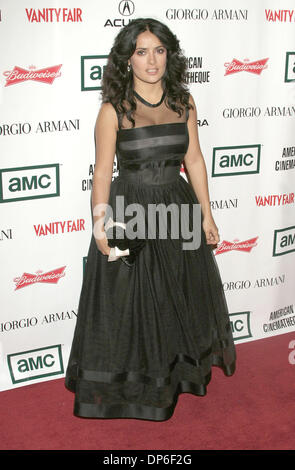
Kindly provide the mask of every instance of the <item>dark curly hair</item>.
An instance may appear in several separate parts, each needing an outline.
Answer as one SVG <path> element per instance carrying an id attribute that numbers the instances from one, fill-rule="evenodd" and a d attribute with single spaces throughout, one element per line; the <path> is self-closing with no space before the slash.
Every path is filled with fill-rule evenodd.
<path id="1" fill-rule="evenodd" d="M 107 64 L 104 71 L 102 81 L 102 103 L 111 102 L 118 114 L 120 122 L 124 115 L 132 122 L 133 128 L 135 124 L 132 114 L 136 107 L 133 91 L 133 73 L 127 72 L 127 61 L 133 54 L 136 48 L 136 43 L 138 35 L 148 30 L 158 38 L 167 50 L 167 56 L 166 69 L 162 79 L 162 85 L 164 90 L 166 90 L 165 102 L 168 107 L 181 116 L 183 112 L 183 108 L 178 104 L 190 108 L 194 108 L 189 102 L 189 92 L 185 81 L 187 68 L 187 61 L 180 48 L 179 41 L 177 38 L 166 25 L 152 18 L 139 18 L 131 21 L 124 27 L 120 30 L 115 39 L 108 58 Z M 123 103 L 125 100 L 130 104 L 130 108 L 126 109 Z"/>

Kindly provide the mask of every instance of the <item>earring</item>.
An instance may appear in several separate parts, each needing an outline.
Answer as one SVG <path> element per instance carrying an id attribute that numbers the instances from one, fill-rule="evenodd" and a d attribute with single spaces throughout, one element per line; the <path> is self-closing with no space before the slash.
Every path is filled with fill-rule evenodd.
<path id="1" fill-rule="evenodd" d="M 128 64 L 127 67 L 127 71 L 130 72 L 131 68 L 130 64 Z"/>

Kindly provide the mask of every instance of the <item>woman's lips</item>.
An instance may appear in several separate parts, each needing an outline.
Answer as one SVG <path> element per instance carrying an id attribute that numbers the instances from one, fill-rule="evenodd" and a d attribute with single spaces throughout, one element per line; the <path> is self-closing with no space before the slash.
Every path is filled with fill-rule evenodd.
<path id="1" fill-rule="evenodd" d="M 158 70 L 159 69 L 149 69 L 148 68 L 147 73 L 153 75 L 157 74 Z"/>

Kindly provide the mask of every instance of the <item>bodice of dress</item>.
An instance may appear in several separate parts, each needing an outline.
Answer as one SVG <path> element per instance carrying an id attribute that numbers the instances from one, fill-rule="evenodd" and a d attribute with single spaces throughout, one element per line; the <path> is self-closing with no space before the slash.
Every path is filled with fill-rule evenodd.
<path id="1" fill-rule="evenodd" d="M 137 108 L 133 116 L 136 125 L 132 129 L 132 123 L 124 116 L 121 124 L 119 120 L 119 129 L 117 133 L 116 153 L 119 176 L 137 183 L 148 184 L 165 184 L 178 178 L 180 173 L 180 167 L 188 147 L 189 139 L 187 126 L 188 112 L 188 108 L 184 109 L 181 117 L 166 106 L 165 102 L 156 108 L 152 108 L 137 101 Z"/>

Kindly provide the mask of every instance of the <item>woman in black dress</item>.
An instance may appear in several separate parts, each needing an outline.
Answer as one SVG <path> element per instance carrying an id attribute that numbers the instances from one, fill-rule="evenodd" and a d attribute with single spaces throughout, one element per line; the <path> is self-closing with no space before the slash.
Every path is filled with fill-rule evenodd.
<path id="1" fill-rule="evenodd" d="M 176 37 L 167 26 L 156 20 L 149 18 L 133 20 L 118 33 L 110 53 L 103 79 L 102 103 L 96 123 L 96 161 L 92 193 L 93 229 L 80 297 L 76 327 L 66 374 L 66 387 L 75 393 L 74 415 L 83 417 L 96 418 L 133 418 L 160 421 L 167 420 L 172 416 L 180 393 L 189 393 L 202 396 L 206 394 L 213 366 L 220 366 L 228 377 L 234 373 L 236 356 L 227 307 L 219 272 L 212 250 L 219 241 L 218 231 L 211 214 L 206 169 L 199 143 L 196 105 L 185 84 L 186 62 Z M 198 245 L 190 249 L 183 249 L 187 238 L 181 230 L 178 237 L 174 236 L 176 211 L 166 219 L 166 237 L 159 237 L 160 226 L 164 218 L 163 214 L 153 221 L 156 236 L 149 237 L 147 232 L 133 241 L 127 236 L 127 252 L 116 252 L 117 257 L 113 258 L 115 246 L 125 249 L 116 238 L 112 239 L 106 229 L 108 220 L 129 224 L 130 212 L 123 221 L 116 205 L 119 197 L 123 198 L 124 212 L 130 204 L 136 204 L 144 210 L 144 225 L 150 228 L 148 209 L 160 204 L 180 209 L 190 207 L 181 219 L 187 223 L 193 238 L 199 233 Z M 112 180 L 115 154 L 120 175 Z M 195 217 L 193 208 L 201 207 L 200 217 Z M 181 174 L 182 162 L 188 178 L 188 183 Z M 107 207 L 113 210 L 109 220 Z"/>

